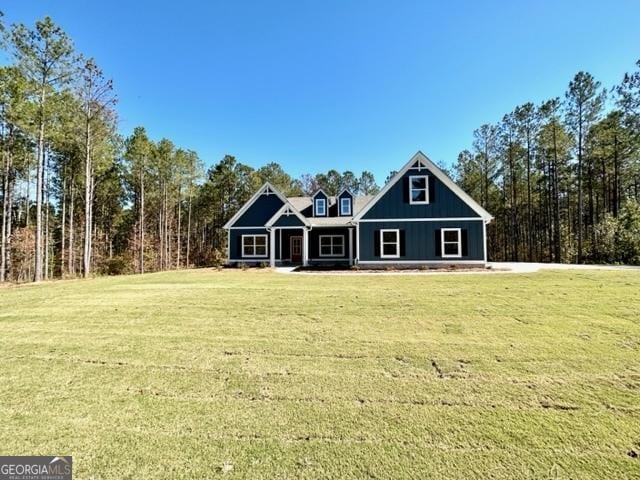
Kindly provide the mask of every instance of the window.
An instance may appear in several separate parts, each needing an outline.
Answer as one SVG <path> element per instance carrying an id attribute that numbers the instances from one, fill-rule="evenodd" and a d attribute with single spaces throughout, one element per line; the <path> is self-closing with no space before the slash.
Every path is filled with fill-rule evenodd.
<path id="1" fill-rule="evenodd" d="M 451 258 L 456 257 L 461 257 L 461 228 L 445 228 L 441 230 L 441 249 L 442 257 L 447 257 Z"/>
<path id="2" fill-rule="evenodd" d="M 267 257 L 267 235 L 242 235 L 242 253 L 243 257 Z"/>
<path id="3" fill-rule="evenodd" d="M 321 257 L 333 257 L 344 256 L 344 235 L 319 235 L 320 249 L 319 253 Z"/>
<path id="4" fill-rule="evenodd" d="M 428 176 L 425 175 L 421 176 L 409 176 L 409 190 L 410 188 L 409 196 L 410 204 L 425 204 L 429 203 L 429 199 Z"/>
<path id="5" fill-rule="evenodd" d="M 315 216 L 325 216 L 326 214 L 326 200 L 323 198 L 319 198 L 315 200 Z"/>
<path id="6" fill-rule="evenodd" d="M 340 214 L 344 216 L 345 215 L 351 215 L 351 198 L 347 197 L 344 197 L 340 199 Z"/>
<path id="7" fill-rule="evenodd" d="M 380 253 L 381 258 L 398 258 L 400 255 L 400 245 L 399 247 L 400 239 L 399 230 L 380 230 Z"/>

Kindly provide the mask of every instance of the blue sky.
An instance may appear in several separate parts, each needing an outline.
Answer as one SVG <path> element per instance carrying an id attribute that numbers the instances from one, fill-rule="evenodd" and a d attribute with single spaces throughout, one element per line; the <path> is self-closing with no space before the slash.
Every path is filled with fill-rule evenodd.
<path id="1" fill-rule="evenodd" d="M 127 134 L 137 125 L 144 125 L 153 138 L 168 137 L 181 147 L 195 149 L 209 166 L 227 153 L 254 167 L 276 160 L 292 175 L 329 170 L 373 170 L 379 183 L 419 148 L 436 162 L 452 165 L 459 151 L 471 145 L 472 131 L 484 122 L 495 122 L 518 104 L 563 95 L 570 78 L 579 70 L 588 70 L 607 87 L 619 81 L 640 56 L 640 1 L 486 1 L 429 2 L 425 1 L 210 1 L 112 0 L 108 2 L 16 0 L 4 3 L 5 21 L 31 23 L 48 13 L 72 36 L 79 51 L 94 58 L 114 80 L 118 94 L 122 133 Z"/>

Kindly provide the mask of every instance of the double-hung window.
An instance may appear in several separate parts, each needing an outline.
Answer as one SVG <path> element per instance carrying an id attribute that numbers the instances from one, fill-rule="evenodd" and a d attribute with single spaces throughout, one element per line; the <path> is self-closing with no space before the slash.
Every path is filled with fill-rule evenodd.
<path id="1" fill-rule="evenodd" d="M 429 183 L 427 175 L 421 175 L 419 176 L 409 176 L 409 198 L 410 204 L 429 204 Z"/>
<path id="2" fill-rule="evenodd" d="M 461 257 L 461 228 L 443 228 L 441 231 L 441 252 L 443 258 L 454 258 Z"/>
<path id="3" fill-rule="evenodd" d="M 344 235 L 320 235 L 319 237 L 320 249 L 319 253 L 321 257 L 340 257 L 344 256 Z"/>
<path id="4" fill-rule="evenodd" d="M 345 216 L 351 215 L 351 198 L 347 197 L 342 197 L 340 200 L 340 215 Z"/>
<path id="5" fill-rule="evenodd" d="M 385 229 L 380 231 L 380 254 L 381 258 L 398 258 L 400 255 L 400 234 L 399 230 L 395 229 Z"/>
<path id="6" fill-rule="evenodd" d="M 315 216 L 326 216 L 326 199 L 322 198 L 319 198 L 315 199 Z"/>
<path id="7" fill-rule="evenodd" d="M 254 258 L 267 257 L 267 235 L 262 234 L 260 235 L 242 235 L 242 251 L 243 257 L 250 258 Z"/>

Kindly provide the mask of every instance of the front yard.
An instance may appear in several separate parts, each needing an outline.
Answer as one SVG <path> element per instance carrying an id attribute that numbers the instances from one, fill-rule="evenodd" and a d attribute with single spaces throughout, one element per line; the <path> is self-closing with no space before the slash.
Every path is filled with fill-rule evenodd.
<path id="1" fill-rule="evenodd" d="M 488 275 L 285 275 L 264 271 L 197 270 L 0 288 L 0 434 L 3 455 L 72 454 L 76 478 L 118 479 L 123 478 L 455 478 L 639 478 L 640 432 L 640 273 L 575 271 Z"/>

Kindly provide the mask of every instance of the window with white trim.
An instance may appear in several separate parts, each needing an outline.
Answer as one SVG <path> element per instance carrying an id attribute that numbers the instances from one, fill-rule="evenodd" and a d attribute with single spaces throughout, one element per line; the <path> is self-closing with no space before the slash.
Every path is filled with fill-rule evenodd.
<path id="1" fill-rule="evenodd" d="M 242 256 L 248 258 L 256 258 L 267 257 L 267 234 L 262 234 L 260 235 L 242 235 Z"/>
<path id="2" fill-rule="evenodd" d="M 426 175 L 417 175 L 415 176 L 409 176 L 409 198 L 410 204 L 429 204 L 429 177 Z"/>
<path id="3" fill-rule="evenodd" d="M 326 199 L 322 198 L 318 198 L 316 199 L 315 200 L 315 216 L 325 216 L 326 214 Z"/>
<path id="4" fill-rule="evenodd" d="M 399 230 L 395 229 L 385 229 L 380 231 L 380 258 L 398 258 L 400 255 L 400 235 Z"/>
<path id="5" fill-rule="evenodd" d="M 349 197 L 342 197 L 340 200 L 340 214 L 344 216 L 351 215 L 351 198 Z"/>
<path id="6" fill-rule="evenodd" d="M 319 255 L 322 257 L 339 257 L 344 256 L 344 235 L 319 235 L 319 242 L 320 247 Z"/>
<path id="7" fill-rule="evenodd" d="M 443 258 L 454 258 L 461 257 L 461 228 L 443 228 L 441 231 L 441 254 Z"/>

